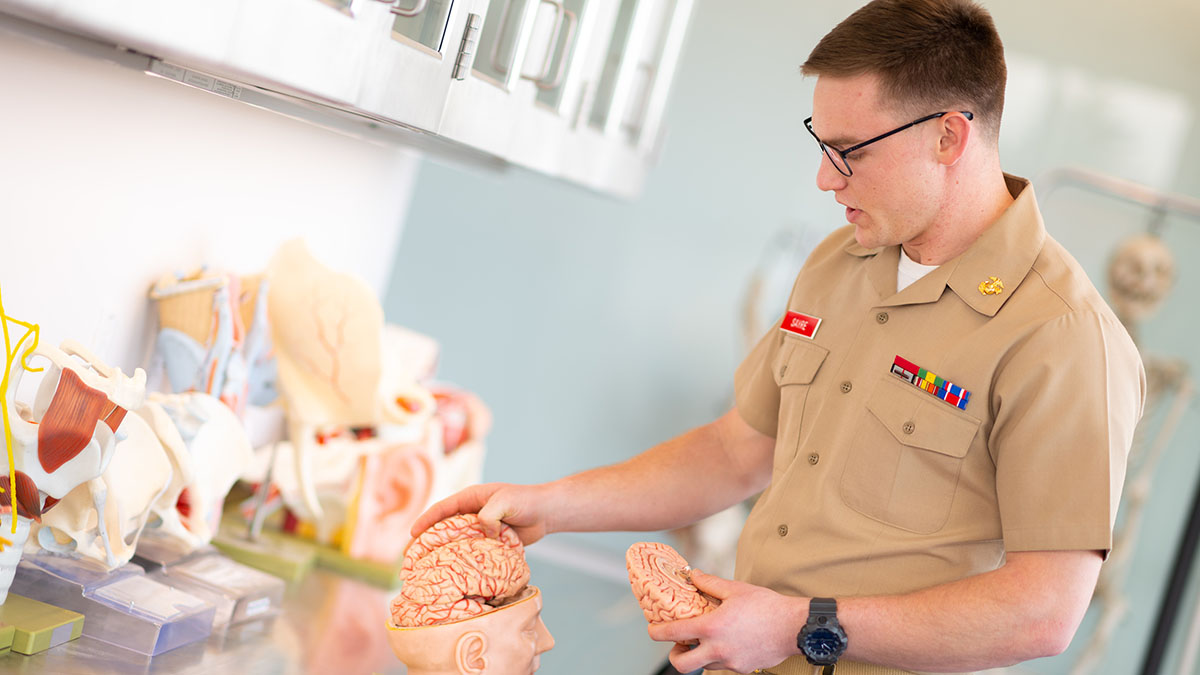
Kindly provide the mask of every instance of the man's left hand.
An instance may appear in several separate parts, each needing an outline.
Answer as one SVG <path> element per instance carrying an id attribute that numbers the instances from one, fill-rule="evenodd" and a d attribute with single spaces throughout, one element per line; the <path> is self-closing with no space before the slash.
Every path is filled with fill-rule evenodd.
<path id="1" fill-rule="evenodd" d="M 669 657 L 672 664 L 678 671 L 686 673 L 702 668 L 730 670 L 741 673 L 774 666 L 798 652 L 795 639 L 808 614 L 808 599 L 782 595 L 766 588 L 709 575 L 694 569 L 690 577 L 698 589 L 720 600 L 721 604 L 717 609 L 702 616 L 649 626 L 649 635 L 654 641 L 677 642 Z"/>

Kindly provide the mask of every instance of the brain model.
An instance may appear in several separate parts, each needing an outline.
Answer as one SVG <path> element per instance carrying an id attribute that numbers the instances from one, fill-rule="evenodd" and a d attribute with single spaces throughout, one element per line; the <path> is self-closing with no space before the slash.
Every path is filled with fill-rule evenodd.
<path id="1" fill-rule="evenodd" d="M 633 545 L 627 551 L 626 560 L 632 589 L 647 620 L 651 624 L 696 617 L 716 609 L 720 601 L 698 590 L 690 580 L 690 569 L 685 559 L 668 545 L 655 542 L 641 542 Z"/>
<path id="2" fill-rule="evenodd" d="M 391 603 L 392 623 L 399 627 L 425 626 L 451 622 L 480 615 L 506 603 L 524 589 L 530 577 L 521 542 L 511 527 L 502 524 L 499 539 L 488 539 L 476 514 L 453 516 L 437 523 L 414 540 L 405 554 L 401 574 L 403 584 L 399 595 Z"/>

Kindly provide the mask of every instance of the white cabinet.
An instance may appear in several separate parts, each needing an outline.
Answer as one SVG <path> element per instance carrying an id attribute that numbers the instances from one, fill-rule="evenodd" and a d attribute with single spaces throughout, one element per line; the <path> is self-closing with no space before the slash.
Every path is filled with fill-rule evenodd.
<path id="1" fill-rule="evenodd" d="M 658 150 L 662 117 L 693 0 L 394 0 L 390 3 L 379 0 L 0 0 L 0 21 L 6 13 L 34 20 L 66 35 L 77 34 L 123 49 L 131 49 L 189 70 L 268 91 L 255 104 L 296 101 L 336 118 L 336 127 L 356 118 L 372 128 L 414 129 L 434 141 L 420 144 L 422 151 L 461 154 L 462 148 L 618 195 L 635 195 Z"/>

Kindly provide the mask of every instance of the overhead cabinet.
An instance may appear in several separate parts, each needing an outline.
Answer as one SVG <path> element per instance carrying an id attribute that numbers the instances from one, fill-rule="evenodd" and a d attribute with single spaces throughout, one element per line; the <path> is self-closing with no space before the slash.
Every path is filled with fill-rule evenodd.
<path id="1" fill-rule="evenodd" d="M 422 149 L 436 152 L 439 145 L 476 152 L 623 197 L 637 194 L 661 143 L 663 113 L 694 0 L 276 0 L 0 0 L 1 12 L 163 61 L 149 70 L 183 69 L 317 105 L 331 114 L 376 125 L 395 125 L 438 140 Z"/>

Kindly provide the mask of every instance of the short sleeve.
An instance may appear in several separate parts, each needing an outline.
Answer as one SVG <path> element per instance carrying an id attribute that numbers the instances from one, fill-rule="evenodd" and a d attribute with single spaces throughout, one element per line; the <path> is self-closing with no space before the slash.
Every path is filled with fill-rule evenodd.
<path id="1" fill-rule="evenodd" d="M 1006 551 L 1058 550 L 1109 550 L 1124 478 L 1127 458 L 1145 399 L 1146 379 L 1138 351 L 1123 327 L 1110 315 L 1089 311 L 1066 314 L 1049 321 L 1015 346 L 1002 363 L 993 386 L 994 423 L 990 433 L 989 447 L 996 465 L 996 486 Z"/>
<path id="2" fill-rule="evenodd" d="M 782 343 L 782 333 L 777 327 L 771 327 L 737 369 L 734 379 L 735 405 L 741 417 L 751 426 L 762 433 L 772 437 L 777 435 L 780 400 L 779 388 L 771 369 Z"/>

